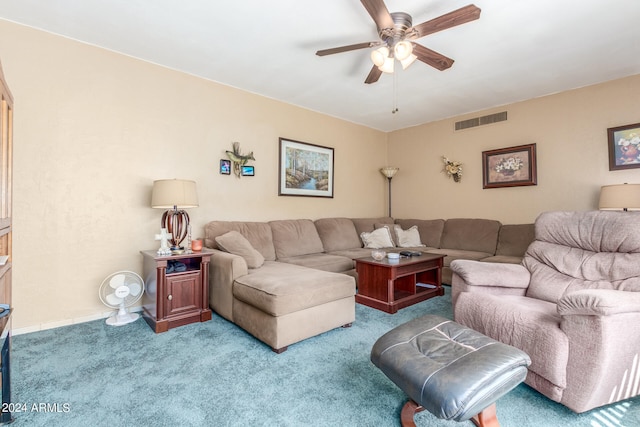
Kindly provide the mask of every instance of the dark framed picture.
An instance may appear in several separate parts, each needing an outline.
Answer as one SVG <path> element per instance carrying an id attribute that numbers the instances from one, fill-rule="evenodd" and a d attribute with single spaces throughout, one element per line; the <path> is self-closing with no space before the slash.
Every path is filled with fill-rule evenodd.
<path id="1" fill-rule="evenodd" d="M 255 167 L 253 166 L 248 166 L 244 165 L 246 166 L 241 166 L 241 175 L 244 176 L 255 176 Z"/>
<path id="2" fill-rule="evenodd" d="M 285 196 L 333 197 L 334 149 L 327 147 L 281 138 L 279 138 L 279 190 L 278 195 Z"/>
<path id="3" fill-rule="evenodd" d="M 220 174 L 226 175 L 230 175 L 231 171 L 231 160 L 221 159 L 220 162 Z"/>
<path id="4" fill-rule="evenodd" d="M 640 168 L 640 123 L 616 127 L 607 129 L 608 139 L 609 161 L 609 170 L 621 170 L 635 168 Z"/>
<path id="5" fill-rule="evenodd" d="M 537 185 L 536 152 L 536 143 L 487 151 L 482 152 L 483 160 L 483 189 L 494 188 Z"/>

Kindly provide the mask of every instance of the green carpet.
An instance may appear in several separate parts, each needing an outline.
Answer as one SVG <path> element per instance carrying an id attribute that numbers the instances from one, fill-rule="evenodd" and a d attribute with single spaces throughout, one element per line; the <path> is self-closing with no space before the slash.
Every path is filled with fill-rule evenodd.
<path id="1" fill-rule="evenodd" d="M 451 318 L 450 288 L 446 287 L 447 295 L 401 310 L 394 316 L 356 304 L 356 321 L 351 328 L 340 328 L 293 345 L 283 354 L 278 355 L 239 328 L 214 314 L 213 321 L 180 327 L 161 334 L 154 334 L 142 319 L 123 327 L 109 327 L 101 320 L 13 337 L 12 369 L 13 402 L 23 404 L 26 412 L 15 412 L 16 426 L 241 426 L 399 426 L 399 411 L 406 400 L 406 396 L 369 361 L 370 350 L 376 339 L 392 328 L 413 318 L 429 313 Z M 503 427 L 578 427 L 640 426 L 640 398 L 578 415 L 546 398 L 527 386 L 521 385 L 497 402 L 498 417 Z M 416 415 L 417 426 L 472 426 L 472 422 L 459 423 L 437 419 L 427 412 Z"/>

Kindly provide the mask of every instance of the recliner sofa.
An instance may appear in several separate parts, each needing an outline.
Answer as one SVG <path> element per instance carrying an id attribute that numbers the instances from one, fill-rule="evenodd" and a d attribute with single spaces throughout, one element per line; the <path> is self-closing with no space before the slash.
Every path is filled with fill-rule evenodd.
<path id="1" fill-rule="evenodd" d="M 640 213 L 596 211 L 592 212 L 549 212 L 541 214 L 535 222 L 535 239 L 527 249 L 522 264 L 483 263 L 467 260 L 456 260 L 450 265 L 453 271 L 452 292 L 455 320 L 492 338 L 525 351 L 533 360 L 525 382 L 541 393 L 579 413 L 640 394 Z"/>

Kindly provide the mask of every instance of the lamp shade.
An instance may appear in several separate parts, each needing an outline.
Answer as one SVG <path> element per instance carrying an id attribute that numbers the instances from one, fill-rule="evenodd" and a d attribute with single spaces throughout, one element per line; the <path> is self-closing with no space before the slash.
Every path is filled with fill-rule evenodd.
<path id="1" fill-rule="evenodd" d="M 198 201 L 195 181 L 185 180 L 171 179 L 173 180 L 157 180 L 153 182 L 152 199 L 151 204 L 152 208 L 166 209 L 181 208 L 191 208 L 198 207 Z"/>
<path id="2" fill-rule="evenodd" d="M 599 205 L 599 210 L 640 210 L 640 184 L 621 184 L 615 185 L 602 186 L 600 194 Z"/>
<path id="3" fill-rule="evenodd" d="M 399 168 L 395 167 L 383 167 L 385 168 L 381 168 L 380 171 L 383 175 L 390 179 L 391 178 L 398 172 Z"/>

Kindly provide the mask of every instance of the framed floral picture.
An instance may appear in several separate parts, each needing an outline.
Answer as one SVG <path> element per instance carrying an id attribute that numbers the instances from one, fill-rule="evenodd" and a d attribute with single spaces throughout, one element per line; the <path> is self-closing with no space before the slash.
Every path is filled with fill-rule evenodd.
<path id="1" fill-rule="evenodd" d="M 483 160 L 483 189 L 494 188 L 537 185 L 536 152 L 536 143 L 487 151 L 482 152 Z"/>
<path id="2" fill-rule="evenodd" d="M 317 145 L 287 139 L 279 138 L 279 196 L 294 196 L 333 197 L 334 149 Z"/>
<path id="3" fill-rule="evenodd" d="M 616 127 L 607 129 L 608 137 L 609 161 L 609 171 L 636 168 L 640 168 L 640 123 Z"/>

